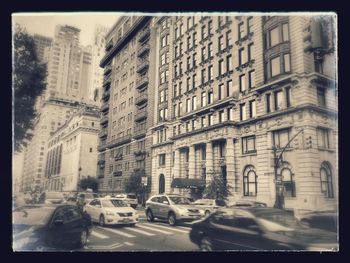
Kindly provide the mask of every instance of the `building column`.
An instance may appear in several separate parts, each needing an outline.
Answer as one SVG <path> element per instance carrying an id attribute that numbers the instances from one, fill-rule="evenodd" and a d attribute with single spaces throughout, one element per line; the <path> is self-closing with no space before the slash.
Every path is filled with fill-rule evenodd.
<path id="1" fill-rule="evenodd" d="M 195 147 L 196 146 L 193 145 L 189 146 L 189 165 L 188 163 L 189 167 L 189 178 L 195 178 L 195 167 L 196 163 L 195 156 Z"/>
<path id="2" fill-rule="evenodd" d="M 174 152 L 174 162 L 173 167 L 174 165 L 173 172 L 173 178 L 177 178 L 180 177 L 180 151 L 179 149 L 175 149 Z"/>
<path id="3" fill-rule="evenodd" d="M 234 188 L 232 188 L 232 192 L 233 194 L 236 190 L 235 183 L 234 164 L 234 151 L 233 138 L 227 138 L 226 143 L 226 164 L 227 180 L 228 184 Z"/>
<path id="4" fill-rule="evenodd" d="M 213 160 L 213 153 L 212 142 L 210 141 L 206 143 L 206 181 L 209 182 L 211 181 L 212 177 L 211 177 L 214 171 Z"/>

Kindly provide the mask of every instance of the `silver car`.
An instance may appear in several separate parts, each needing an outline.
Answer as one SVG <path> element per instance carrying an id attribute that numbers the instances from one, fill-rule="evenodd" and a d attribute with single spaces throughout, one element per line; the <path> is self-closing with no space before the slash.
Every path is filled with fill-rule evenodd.
<path id="1" fill-rule="evenodd" d="M 194 205 L 198 208 L 199 208 L 203 216 L 208 216 L 219 208 L 221 207 L 225 207 L 226 206 L 226 202 L 224 200 L 210 199 L 198 199 L 192 204 Z"/>
<path id="2" fill-rule="evenodd" d="M 153 196 L 146 201 L 146 206 L 145 211 L 148 221 L 150 222 L 154 220 L 154 218 L 162 219 L 166 219 L 171 226 L 176 225 L 180 221 L 192 221 L 200 218 L 201 216 L 200 210 L 196 207 L 192 205 L 191 201 L 185 196 L 169 194 L 170 195 L 163 194 Z"/>

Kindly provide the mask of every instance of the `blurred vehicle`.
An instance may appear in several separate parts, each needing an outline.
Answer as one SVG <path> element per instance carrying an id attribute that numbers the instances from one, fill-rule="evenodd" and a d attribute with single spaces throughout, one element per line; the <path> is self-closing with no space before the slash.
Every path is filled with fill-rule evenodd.
<path id="1" fill-rule="evenodd" d="M 304 214 L 299 218 L 302 223 L 304 223 L 313 228 L 317 228 L 329 231 L 337 232 L 338 228 L 338 214 L 333 210 L 329 211 L 317 211 L 309 212 Z"/>
<path id="2" fill-rule="evenodd" d="M 84 211 L 89 214 L 94 222 L 98 222 L 102 226 L 107 225 L 118 224 L 128 224 L 134 226 L 138 221 L 138 216 L 136 210 L 130 207 L 127 203 L 122 200 L 114 198 L 98 198 L 94 199 L 84 206 Z"/>
<path id="3" fill-rule="evenodd" d="M 244 207 L 267 207 L 267 204 L 262 202 L 253 201 L 247 200 L 238 200 L 234 202 L 232 202 L 227 206 L 231 207 L 229 206 Z"/>
<path id="4" fill-rule="evenodd" d="M 90 216 L 80 211 L 76 206 L 68 205 L 60 205 L 44 204 L 42 205 L 28 205 L 16 208 L 13 212 L 13 247 L 14 251 L 23 251 L 48 250 L 62 248 L 74 248 L 86 245 L 89 234 L 90 236 L 92 224 Z"/>
<path id="5" fill-rule="evenodd" d="M 217 209 L 221 207 L 225 207 L 226 206 L 226 202 L 224 200 L 206 199 L 199 199 L 192 203 L 194 205 L 199 208 L 202 215 L 207 216 L 208 216 Z"/>
<path id="6" fill-rule="evenodd" d="M 202 251 L 225 250 L 329 250 L 338 248 L 336 233 L 315 229 L 306 226 L 302 224 L 293 216 L 289 213 L 285 211 L 277 209 L 264 207 L 232 207 L 220 209 L 204 219 L 193 222 L 190 234 L 190 240 L 199 246 Z"/>
<path id="7" fill-rule="evenodd" d="M 200 218 L 201 216 L 200 210 L 195 206 L 194 206 L 188 198 L 184 196 L 178 195 L 168 194 L 170 195 L 163 194 L 153 196 L 146 201 L 146 206 L 145 211 L 148 221 L 150 222 L 154 220 L 154 218 L 163 219 L 167 219 L 168 223 L 173 226 L 177 224 L 180 221 L 191 221 Z"/>
<path id="8" fill-rule="evenodd" d="M 48 191 L 42 193 L 39 198 L 38 203 L 53 204 L 62 204 L 66 202 L 65 198 L 62 192 L 54 192 Z"/>
<path id="9" fill-rule="evenodd" d="M 136 194 L 129 193 L 127 194 L 118 194 L 114 196 L 114 197 L 124 201 L 128 204 L 133 208 L 136 208 L 138 204 L 138 202 Z"/>
<path id="10" fill-rule="evenodd" d="M 80 193 L 77 195 L 76 202 L 77 206 L 81 208 L 85 206 L 84 205 L 88 203 L 92 200 L 99 197 L 98 194 L 89 192 L 83 192 L 85 193 Z"/>
<path id="11" fill-rule="evenodd" d="M 70 193 L 72 194 L 68 194 L 66 198 L 67 203 L 68 202 L 71 202 L 76 203 L 77 201 L 77 199 L 78 193 Z"/>

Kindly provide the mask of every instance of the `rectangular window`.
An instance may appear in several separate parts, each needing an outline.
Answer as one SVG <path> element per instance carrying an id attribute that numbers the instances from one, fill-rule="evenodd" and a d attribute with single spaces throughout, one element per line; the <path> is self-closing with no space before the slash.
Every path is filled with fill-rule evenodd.
<path id="1" fill-rule="evenodd" d="M 248 34 L 253 32 L 252 28 L 253 26 L 253 17 L 249 17 L 247 20 L 247 32 Z"/>
<path id="2" fill-rule="evenodd" d="M 271 60 L 271 77 L 273 77 L 280 74 L 281 73 L 280 66 L 281 65 L 280 61 L 280 57 L 279 56 L 272 59 Z"/>
<path id="3" fill-rule="evenodd" d="M 239 77 L 239 84 L 240 92 L 244 92 L 246 90 L 245 81 L 245 74 L 241 75 Z"/>
<path id="4" fill-rule="evenodd" d="M 223 36 L 220 36 L 218 40 L 218 51 L 220 51 L 224 49 L 224 45 Z"/>
<path id="5" fill-rule="evenodd" d="M 201 82 L 203 85 L 206 81 L 206 69 L 202 69 L 201 72 Z"/>
<path id="6" fill-rule="evenodd" d="M 165 154 L 160 154 L 159 157 L 159 166 L 165 166 L 165 156 L 166 158 Z"/>
<path id="7" fill-rule="evenodd" d="M 226 121 L 225 120 L 225 111 L 223 110 L 219 112 L 219 123 Z"/>
<path id="8" fill-rule="evenodd" d="M 318 87 L 317 88 L 317 98 L 318 106 L 325 107 L 326 107 L 326 90 L 324 88 Z"/>
<path id="9" fill-rule="evenodd" d="M 219 72 L 218 76 L 220 76 L 224 73 L 223 60 L 221 60 L 217 63 L 219 63 L 219 67 L 218 70 L 219 68 Z"/>
<path id="10" fill-rule="evenodd" d="M 244 27 L 244 25 L 242 21 L 239 25 L 238 23 L 238 40 L 239 40 L 243 37 L 244 31 L 243 25 Z"/>
<path id="11" fill-rule="evenodd" d="M 284 61 L 284 72 L 290 72 L 290 54 L 285 54 L 283 55 Z"/>
<path id="12" fill-rule="evenodd" d="M 192 100 L 188 99 L 186 101 L 186 111 L 187 113 L 190 112 L 191 106 L 191 101 Z"/>
<path id="13" fill-rule="evenodd" d="M 197 79 L 196 74 L 193 75 L 192 84 L 192 88 L 194 89 L 197 85 Z"/>
<path id="14" fill-rule="evenodd" d="M 192 109 L 193 111 L 196 110 L 196 96 L 193 96 L 192 99 Z"/>
<path id="15" fill-rule="evenodd" d="M 186 81 L 186 91 L 189 91 L 190 89 L 191 82 L 191 78 L 189 76 Z"/>
<path id="16" fill-rule="evenodd" d="M 220 84 L 218 87 L 218 98 L 220 101 L 223 97 L 224 98 L 225 93 L 224 90 L 224 84 Z"/>
<path id="17" fill-rule="evenodd" d="M 182 112 L 182 102 L 179 102 L 178 107 L 178 116 L 181 116 Z"/>
<path id="18" fill-rule="evenodd" d="M 249 88 L 254 88 L 255 86 L 255 71 L 253 70 L 249 72 Z"/>
<path id="19" fill-rule="evenodd" d="M 207 37 L 207 33 L 205 25 L 203 27 L 202 25 L 201 31 L 202 39 L 205 39 Z"/>
<path id="20" fill-rule="evenodd" d="M 186 122 L 186 132 L 190 132 L 189 131 L 190 122 Z"/>
<path id="21" fill-rule="evenodd" d="M 227 31 L 226 34 L 226 46 L 228 47 L 233 45 L 232 41 L 231 32 L 232 31 Z"/>
<path id="22" fill-rule="evenodd" d="M 240 66 L 245 63 L 245 57 L 244 48 L 240 48 L 238 52 L 239 52 L 238 54 L 239 62 L 239 66 Z"/>
<path id="23" fill-rule="evenodd" d="M 191 67 L 191 57 L 187 57 L 187 71 L 189 71 Z"/>
<path id="24" fill-rule="evenodd" d="M 201 58 L 202 58 L 201 60 L 203 63 L 206 58 L 206 47 L 203 47 L 201 50 Z"/>
<path id="25" fill-rule="evenodd" d="M 246 108 L 245 104 L 241 104 L 240 107 L 240 119 L 241 121 L 246 120 Z"/>
<path id="26" fill-rule="evenodd" d="M 214 115 L 212 114 L 210 115 L 209 116 L 209 120 L 208 125 L 210 126 L 214 124 Z"/>
<path id="27" fill-rule="evenodd" d="M 208 104 L 211 104 L 213 101 L 213 93 L 214 92 L 210 91 L 208 93 Z"/>
<path id="28" fill-rule="evenodd" d="M 283 108 L 283 94 L 282 90 L 280 90 L 275 92 L 274 93 L 274 98 L 275 106 L 274 110 L 279 110 Z"/>
<path id="29" fill-rule="evenodd" d="M 289 141 L 289 136 L 290 130 L 288 129 L 283 129 L 281 130 L 273 131 L 273 143 L 276 148 L 280 149 L 285 147 Z"/>
<path id="30" fill-rule="evenodd" d="M 228 63 L 226 63 L 227 71 L 231 71 L 232 69 L 232 65 L 233 67 L 232 62 L 232 55 L 228 55 L 227 58 L 226 62 Z"/>
<path id="31" fill-rule="evenodd" d="M 278 44 L 279 42 L 279 28 L 278 26 L 274 28 L 269 31 L 269 33 L 270 39 L 269 37 L 270 43 L 270 47 L 272 47 Z"/>
<path id="32" fill-rule="evenodd" d="M 227 95 L 226 93 L 227 97 L 228 97 L 232 95 L 233 93 L 233 84 L 232 80 L 228 80 L 230 81 L 227 81 Z"/>
<path id="33" fill-rule="evenodd" d="M 206 92 L 202 92 L 201 95 L 201 107 L 207 106 L 206 105 Z"/>
<path id="34" fill-rule="evenodd" d="M 266 94 L 266 111 L 267 113 L 271 112 L 271 98 L 270 100 L 271 94 Z"/>
<path id="35" fill-rule="evenodd" d="M 204 115 L 201 119 L 201 125 L 202 129 L 204 127 L 206 127 L 206 118 Z"/>
<path id="36" fill-rule="evenodd" d="M 228 108 L 227 111 L 227 120 L 228 120 L 232 121 L 233 119 L 233 109 L 232 108 Z"/>
<path id="37" fill-rule="evenodd" d="M 208 34 L 209 36 L 212 32 L 212 23 L 211 19 L 208 23 Z"/>
<path id="38" fill-rule="evenodd" d="M 208 58 L 210 58 L 213 54 L 213 44 L 211 43 L 209 43 L 208 48 Z"/>
<path id="39" fill-rule="evenodd" d="M 242 138 L 242 152 L 243 154 L 254 153 L 256 152 L 255 143 L 255 136 L 248 136 L 250 137 L 246 137 Z"/>
<path id="40" fill-rule="evenodd" d="M 254 53 L 253 55 L 254 49 L 253 51 L 254 43 L 250 43 L 248 46 L 248 61 L 251 61 L 254 57 Z"/>
<path id="41" fill-rule="evenodd" d="M 252 118 L 256 117 L 256 102 L 257 101 L 253 100 L 249 102 L 250 112 L 250 118 Z"/>
<path id="42" fill-rule="evenodd" d="M 330 148 L 329 137 L 329 129 L 317 128 L 317 139 L 318 147 L 321 148 L 325 148 L 329 149 Z"/>
<path id="43" fill-rule="evenodd" d="M 283 43 L 284 41 L 288 41 L 289 39 L 289 28 L 288 23 L 284 23 L 282 26 L 282 39 Z"/>
<path id="44" fill-rule="evenodd" d="M 286 87 L 285 89 L 286 101 L 286 106 L 287 108 L 291 106 L 291 89 L 290 87 Z"/>
<path id="45" fill-rule="evenodd" d="M 214 76 L 213 75 L 213 67 L 211 64 L 208 68 L 208 76 L 209 80 L 213 80 Z"/>

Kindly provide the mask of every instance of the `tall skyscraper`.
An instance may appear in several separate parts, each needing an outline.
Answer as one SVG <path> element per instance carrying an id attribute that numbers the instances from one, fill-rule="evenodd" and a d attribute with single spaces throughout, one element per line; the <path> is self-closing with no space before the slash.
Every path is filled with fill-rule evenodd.
<path id="1" fill-rule="evenodd" d="M 100 63 L 105 53 L 105 38 L 107 33 L 109 29 L 106 27 L 100 25 L 96 25 L 93 37 L 92 50 L 92 61 L 91 66 L 92 64 L 91 82 L 89 88 L 89 98 L 100 104 L 102 93 L 103 74 L 104 70 L 100 67 Z"/>
<path id="2" fill-rule="evenodd" d="M 46 98 L 53 96 L 68 99 L 72 99 L 78 101 L 88 101 L 88 86 L 90 82 L 91 72 L 91 47 L 87 47 L 85 48 L 79 45 L 79 39 L 80 29 L 66 25 L 65 26 L 57 25 L 55 31 L 54 39 L 48 56 L 48 72 Z"/>
<path id="3" fill-rule="evenodd" d="M 51 46 L 53 39 L 49 37 L 43 36 L 38 34 L 34 34 L 34 36 L 33 36 L 36 48 L 36 50 L 39 61 L 44 62 L 46 62 L 47 58 L 47 52 L 48 50 Z"/>

